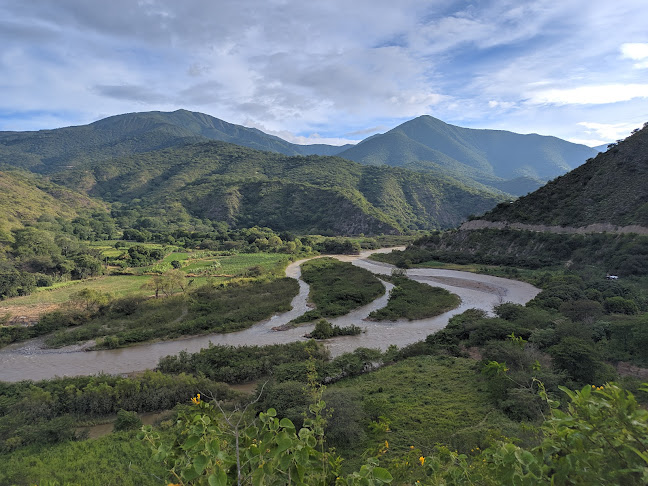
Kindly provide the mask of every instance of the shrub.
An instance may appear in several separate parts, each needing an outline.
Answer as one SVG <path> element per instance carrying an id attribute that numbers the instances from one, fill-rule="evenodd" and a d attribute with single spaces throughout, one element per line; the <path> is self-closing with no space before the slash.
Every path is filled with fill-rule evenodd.
<path id="1" fill-rule="evenodd" d="M 142 421 L 138 416 L 136 412 L 120 409 L 117 413 L 117 418 L 114 424 L 113 431 L 120 431 L 138 429 L 142 426 Z"/>

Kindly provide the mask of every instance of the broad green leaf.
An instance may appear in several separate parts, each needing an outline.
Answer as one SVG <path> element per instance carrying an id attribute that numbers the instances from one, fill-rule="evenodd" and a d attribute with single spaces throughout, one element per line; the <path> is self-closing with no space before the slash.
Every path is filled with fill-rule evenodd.
<path id="1" fill-rule="evenodd" d="M 276 440 L 278 447 L 278 452 L 282 452 L 286 450 L 291 447 L 293 443 L 292 439 L 288 436 L 288 434 L 284 432 L 283 432 L 278 435 Z"/>
<path id="2" fill-rule="evenodd" d="M 204 469 L 209 461 L 208 457 L 202 454 L 200 454 L 196 456 L 194 460 L 193 465 L 195 469 L 198 474 L 201 474 Z"/>
<path id="3" fill-rule="evenodd" d="M 390 483 L 393 479 L 392 475 L 391 475 L 387 469 L 379 467 L 375 467 L 373 470 L 373 474 L 375 478 L 383 483 Z"/>
<path id="4" fill-rule="evenodd" d="M 290 419 L 286 418 L 282 418 L 280 422 L 280 426 L 284 428 L 288 428 L 295 429 L 295 427 L 293 423 Z"/>
<path id="5" fill-rule="evenodd" d="M 528 467 L 534 460 L 534 456 L 529 452 L 524 450 L 518 449 L 520 450 L 516 450 L 515 455 L 519 462 L 525 466 Z"/>
<path id="6" fill-rule="evenodd" d="M 217 439 L 211 440 L 208 445 L 208 449 L 210 453 L 214 454 L 218 454 L 220 451 L 220 442 Z"/>
<path id="7" fill-rule="evenodd" d="M 188 450 L 192 448 L 200 441 L 200 437 L 196 435 L 192 435 L 186 440 L 182 446 L 183 450 Z"/>
<path id="8" fill-rule="evenodd" d="M 189 481 L 191 481 L 195 479 L 199 476 L 199 474 L 195 469 L 193 466 L 189 466 L 182 471 L 181 476 L 184 480 Z"/>
<path id="9" fill-rule="evenodd" d="M 227 486 L 228 479 L 226 474 L 224 470 L 219 468 L 218 471 L 210 475 L 208 479 L 209 486 Z"/>

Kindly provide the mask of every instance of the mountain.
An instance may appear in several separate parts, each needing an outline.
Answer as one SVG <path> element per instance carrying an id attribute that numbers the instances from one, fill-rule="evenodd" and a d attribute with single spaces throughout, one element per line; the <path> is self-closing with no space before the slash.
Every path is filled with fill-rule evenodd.
<path id="1" fill-rule="evenodd" d="M 50 174 L 88 162 L 104 160 L 213 140 L 228 142 L 258 150 L 270 151 L 287 155 L 335 155 L 367 165 L 386 165 L 449 176 L 480 189 L 486 186 L 515 195 L 523 195 L 541 186 L 548 180 L 577 166 L 598 152 L 594 149 L 552 137 L 536 135 L 522 135 L 505 131 L 468 129 L 447 124 L 430 116 L 422 116 L 401 125 L 384 134 L 374 135 L 356 145 L 334 146 L 322 144 L 297 145 L 255 129 L 229 123 L 202 113 L 178 110 L 173 112 L 148 112 L 117 115 L 87 125 L 32 132 L 0 132 L 0 162 L 39 173 Z"/>
<path id="2" fill-rule="evenodd" d="M 13 169 L 0 170 L 0 247 L 3 241 L 7 241 L 10 230 L 21 228 L 27 223 L 33 222 L 45 216 L 50 218 L 59 217 L 66 219 L 72 219 L 76 217 L 82 212 L 105 209 L 100 203 L 92 200 L 85 195 L 50 182 L 37 175 Z"/>
<path id="3" fill-rule="evenodd" d="M 66 169 L 51 177 L 55 182 L 86 191 L 88 195 L 119 204 L 119 208 L 165 219 L 194 217 L 225 221 L 232 227 L 267 226 L 274 229 L 310 233 L 360 234 L 394 233 L 409 229 L 429 229 L 453 227 L 465 220 L 468 215 L 482 213 L 504 199 L 503 195 L 484 189 L 466 186 L 450 177 L 415 172 L 400 168 L 364 166 L 338 157 L 310 156 L 291 156 L 269 152 L 263 152 L 223 142 L 209 142 L 165 149 L 112 160 L 108 163 L 94 162 Z"/>
<path id="4" fill-rule="evenodd" d="M 322 144 L 308 145 L 297 145 L 255 129 L 232 124 L 205 114 L 181 110 L 173 112 L 154 112 L 134 113 L 112 116 L 87 125 L 32 132 L 0 132 L 0 162 L 40 173 L 52 173 L 91 161 L 98 161 L 172 147 L 213 140 L 224 141 L 256 149 L 276 152 L 288 155 L 334 155 L 349 146 L 336 147 Z"/>
<path id="5" fill-rule="evenodd" d="M 510 204 L 500 205 L 483 217 L 484 220 L 581 227 L 598 223 L 604 223 L 617 226 L 638 225 L 648 227 L 648 125 L 567 174 L 555 179 L 536 191 Z"/>
<path id="6" fill-rule="evenodd" d="M 385 165 L 412 168 L 418 170 L 437 172 L 443 171 L 465 182 L 472 180 L 518 195 L 522 195 L 540 186 L 549 179 L 565 173 L 583 163 L 587 158 L 595 156 L 598 151 L 584 145 L 575 144 L 553 137 L 534 134 L 525 135 L 499 130 L 481 130 L 458 127 L 426 115 L 406 122 L 383 134 L 371 137 L 339 153 L 339 156 L 367 165 Z"/>

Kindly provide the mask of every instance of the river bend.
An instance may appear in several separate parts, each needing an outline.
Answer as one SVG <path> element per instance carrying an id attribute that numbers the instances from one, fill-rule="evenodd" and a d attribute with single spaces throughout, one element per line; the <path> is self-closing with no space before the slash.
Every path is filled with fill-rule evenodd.
<path id="1" fill-rule="evenodd" d="M 286 323 L 309 310 L 307 303 L 309 287 L 301 278 L 300 260 L 291 264 L 286 269 L 286 276 L 299 279 L 299 294 L 292 300 L 292 310 L 276 315 L 245 330 L 224 334 L 210 334 L 169 341 L 162 341 L 113 350 L 83 351 L 79 345 L 58 349 L 41 349 L 41 342 L 37 339 L 0 348 L 0 381 L 10 381 L 51 379 L 57 376 L 91 375 L 99 373 L 122 374 L 154 368 L 161 357 L 185 351 L 195 353 L 210 343 L 228 345 L 263 345 L 284 343 L 304 339 L 304 335 L 313 329 L 313 324 L 276 332 L 272 328 Z M 498 277 L 459 271 L 436 269 L 409 269 L 406 276 L 416 281 L 447 289 L 461 297 L 461 304 L 456 309 L 432 318 L 413 321 L 378 322 L 364 321 L 369 313 L 386 305 L 392 284 L 384 281 L 387 291 L 385 295 L 346 315 L 329 320 L 333 324 L 344 326 L 354 324 L 364 328 L 365 332 L 357 336 L 340 336 L 325 342 L 333 357 L 360 347 L 386 349 L 391 343 L 401 347 L 423 339 L 428 335 L 446 326 L 450 317 L 471 308 L 479 308 L 491 313 L 494 306 L 504 302 L 524 304 L 536 296 L 540 290 L 527 283 Z M 378 251 L 367 251 L 355 256 L 334 256 L 340 260 L 349 261 L 380 276 L 390 274 L 393 266 L 368 260 L 367 256 Z M 386 253 L 392 249 L 377 250 Z"/>

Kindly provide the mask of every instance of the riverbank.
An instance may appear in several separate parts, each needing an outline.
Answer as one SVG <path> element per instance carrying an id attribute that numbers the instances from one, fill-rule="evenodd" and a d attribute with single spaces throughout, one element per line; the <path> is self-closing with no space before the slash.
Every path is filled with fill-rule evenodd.
<path id="1" fill-rule="evenodd" d="M 286 276 L 298 280 L 299 292 L 292 302 L 290 311 L 274 316 L 247 329 L 226 334 L 210 334 L 169 341 L 162 341 L 113 350 L 63 352 L 59 350 L 43 353 L 34 353 L 33 343 L 29 342 L 8 346 L 0 351 L 0 380 L 14 382 L 27 379 L 32 380 L 50 379 L 56 376 L 90 375 L 99 373 L 122 374 L 154 368 L 162 357 L 176 354 L 184 350 L 190 353 L 196 352 L 212 343 L 232 346 L 278 344 L 306 339 L 302 336 L 315 326 L 309 325 L 280 332 L 273 331 L 273 327 L 284 325 L 309 310 L 308 303 L 309 286 L 299 277 L 302 260 L 290 264 L 286 269 Z M 411 279 L 443 288 L 461 297 L 461 305 L 451 311 L 432 318 L 413 321 L 403 320 L 391 322 L 369 322 L 364 320 L 371 312 L 386 306 L 391 283 L 387 283 L 385 295 L 347 315 L 329 320 L 333 324 L 342 327 L 353 325 L 361 326 L 365 332 L 358 336 L 344 336 L 325 342 L 333 357 L 360 347 L 378 348 L 384 350 L 391 344 L 401 347 L 423 339 L 428 335 L 446 326 L 449 318 L 470 308 L 482 309 L 490 314 L 494 306 L 504 302 L 524 304 L 540 292 L 530 284 L 504 278 L 458 271 L 433 269 L 409 269 L 406 274 Z M 378 275 L 390 275 L 393 266 L 368 260 L 370 253 L 389 252 L 395 248 L 386 249 L 366 251 L 358 255 L 340 255 L 335 257 L 343 261 L 349 261 Z"/>

